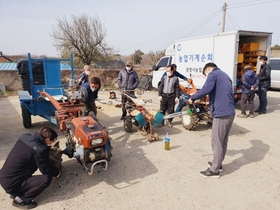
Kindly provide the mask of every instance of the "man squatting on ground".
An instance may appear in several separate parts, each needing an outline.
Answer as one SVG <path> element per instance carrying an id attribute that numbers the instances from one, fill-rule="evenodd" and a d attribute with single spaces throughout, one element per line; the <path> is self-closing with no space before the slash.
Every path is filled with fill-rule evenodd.
<path id="1" fill-rule="evenodd" d="M 160 109 L 163 114 L 167 113 L 165 112 L 167 111 L 169 115 L 170 114 L 174 113 L 174 108 L 176 103 L 178 103 L 180 94 L 179 81 L 178 76 L 177 78 L 174 74 L 175 70 L 174 66 L 171 65 L 166 68 L 166 74 L 161 80 L 161 84 L 160 84 L 158 92 L 160 104 Z M 172 118 L 171 118 L 167 120 L 167 123 L 168 127 L 172 127 Z"/>
<path id="2" fill-rule="evenodd" d="M 235 115 L 234 98 L 233 99 L 232 82 L 230 77 L 213 63 L 207 63 L 203 69 L 203 74 L 207 77 L 206 81 L 201 90 L 192 95 L 188 101 L 191 104 L 196 100 L 204 97 L 209 94 L 209 99 L 210 111 L 213 118 L 212 131 L 212 137 L 211 141 L 213 153 L 213 158 L 212 162 L 208 162 L 209 168 L 205 171 L 201 171 L 200 175 L 204 177 L 211 177 L 220 178 L 220 172 L 222 169 L 222 163 L 224 159 L 227 149 L 228 138 L 229 134 Z"/>
<path id="3" fill-rule="evenodd" d="M 33 135 L 28 133 L 21 135 L 10 152 L 0 172 L 0 184 L 13 200 L 12 205 L 19 208 L 26 209 L 36 208 L 37 204 L 33 199 L 35 198 L 50 185 L 52 179 L 59 177 L 60 173 L 59 169 L 53 166 L 49 158 L 50 146 L 56 139 L 58 135 L 53 129 L 46 127 L 42 127 L 40 132 Z M 40 175 L 32 175 L 38 168 L 42 174 Z"/>

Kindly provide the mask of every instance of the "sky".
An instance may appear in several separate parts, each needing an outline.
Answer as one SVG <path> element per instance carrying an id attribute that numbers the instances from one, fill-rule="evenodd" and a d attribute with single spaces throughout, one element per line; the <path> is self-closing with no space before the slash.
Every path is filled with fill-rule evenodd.
<path id="1" fill-rule="evenodd" d="M 280 0 L 171 0 L 101 0 L 30 0 L 26 1 L 22 0 L 0 0 L 0 50 L 5 55 L 18 55 L 30 53 L 34 55 L 42 55 L 59 57 L 60 53 L 54 45 L 55 41 L 51 35 L 53 29 L 57 24 L 57 18 L 62 19 L 65 17 L 70 23 L 72 15 L 77 16 L 85 14 L 91 17 L 98 17 L 107 32 L 105 39 L 106 43 L 115 49 L 115 53 L 123 55 L 131 55 L 138 49 L 145 53 L 164 50 L 178 39 L 188 38 L 198 36 L 202 36 L 221 32 L 223 15 L 222 8 L 225 2 L 227 5 L 225 27 L 225 31 L 246 30 L 272 32 L 272 47 L 276 44 L 280 45 L 280 29 L 279 25 L 280 17 Z"/>

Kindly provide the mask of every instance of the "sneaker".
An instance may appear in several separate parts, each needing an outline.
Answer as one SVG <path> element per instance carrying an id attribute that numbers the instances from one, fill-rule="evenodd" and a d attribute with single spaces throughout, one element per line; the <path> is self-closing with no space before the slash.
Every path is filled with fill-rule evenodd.
<path id="1" fill-rule="evenodd" d="M 237 117 L 242 118 L 247 118 L 247 115 L 245 114 L 240 114 L 238 115 L 237 116 Z"/>
<path id="2" fill-rule="evenodd" d="M 220 173 L 218 172 L 216 173 L 212 172 L 209 168 L 205 171 L 202 171 L 198 173 L 203 177 L 208 177 L 219 178 L 220 177 Z"/>
<path id="3" fill-rule="evenodd" d="M 24 209 L 32 209 L 36 207 L 37 207 L 37 203 L 34 201 L 32 201 L 28 203 L 21 201 L 23 202 L 19 202 L 15 199 L 14 198 L 12 205 L 19 208 Z"/>
<path id="4" fill-rule="evenodd" d="M 207 164 L 210 168 L 212 166 L 212 162 L 208 162 Z M 219 172 L 222 172 L 223 171 L 222 164 L 219 169 Z"/>
<path id="5" fill-rule="evenodd" d="M 174 126 L 172 124 L 168 119 L 167 124 L 167 126 L 170 128 Z"/>
<path id="6" fill-rule="evenodd" d="M 250 119 L 251 118 L 254 118 L 254 114 L 249 114 Z"/>
<path id="7" fill-rule="evenodd" d="M 256 109 L 256 110 L 253 111 L 255 112 L 260 112 L 261 110 L 260 109 Z"/>
<path id="8" fill-rule="evenodd" d="M 125 117 L 123 115 L 120 119 L 120 120 L 124 120 Z"/>
<path id="9" fill-rule="evenodd" d="M 261 110 L 260 112 L 259 110 L 259 114 L 266 114 L 266 111 L 265 110 Z"/>

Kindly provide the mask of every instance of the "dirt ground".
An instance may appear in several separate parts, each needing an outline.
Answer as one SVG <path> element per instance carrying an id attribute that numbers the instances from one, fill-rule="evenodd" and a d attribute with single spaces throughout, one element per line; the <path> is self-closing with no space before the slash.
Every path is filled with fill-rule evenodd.
<path id="1" fill-rule="evenodd" d="M 113 156 L 107 171 L 96 172 L 92 177 L 86 174 L 76 160 L 63 156 L 63 172 L 60 178 L 53 181 L 45 191 L 35 199 L 38 203 L 37 209 L 42 210 L 108 209 L 124 210 L 161 209 L 218 209 L 234 210 L 239 209 L 243 210 L 252 209 L 260 210 L 267 209 L 280 209 L 280 186 L 279 165 L 280 155 L 279 151 L 280 145 L 279 137 L 280 99 L 280 91 L 268 91 L 269 106 L 266 115 L 257 115 L 253 118 L 241 119 L 236 117 L 231 130 L 227 154 L 223 164 L 223 171 L 219 179 L 200 177 L 198 172 L 207 168 L 207 161 L 212 161 L 212 154 L 210 141 L 211 135 L 211 129 L 202 121 L 196 131 L 187 131 L 183 129 L 179 118 L 175 118 L 173 128 L 163 127 L 154 129 L 161 137 L 159 141 L 149 143 L 146 137 L 137 132 L 135 128 L 132 133 L 126 133 L 123 128 L 123 124 L 120 120 L 121 109 L 107 105 L 109 93 L 105 91 L 99 94 L 102 103 L 96 103 L 101 106 L 97 116 L 102 123 L 108 127 L 112 138 Z M 19 136 L 24 133 L 37 131 L 43 126 L 49 126 L 57 130 L 56 126 L 39 117 L 32 117 L 33 124 L 31 129 L 23 129 L 18 96 L 0 98 L 0 140 L 1 144 L 0 151 L 0 167 L 2 167 L 6 157 Z M 0 188 L 0 209 L 15 209 L 12 205 L 12 201 L 2 188 Z M 145 104 L 148 109 L 159 108 L 157 93 L 146 91 L 142 97 L 147 100 L 152 98 L 152 103 Z M 168 130 L 171 138 L 171 151 L 165 151 L 163 137 Z M 63 133 L 59 132 L 60 146 L 64 148 L 65 138 Z M 236 106 L 236 111 L 239 115 L 240 105 L 239 102 Z M 114 106 L 120 102 L 113 101 Z M 258 100 L 254 101 L 258 105 Z"/>

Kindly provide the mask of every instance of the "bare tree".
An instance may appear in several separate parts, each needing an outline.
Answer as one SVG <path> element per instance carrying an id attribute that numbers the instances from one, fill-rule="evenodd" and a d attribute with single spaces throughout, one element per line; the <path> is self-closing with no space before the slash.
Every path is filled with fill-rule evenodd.
<path id="1" fill-rule="evenodd" d="M 72 21 L 68 22 L 65 17 L 63 19 L 57 18 L 57 27 L 53 26 L 53 30 L 51 35 L 54 39 L 56 48 L 64 54 L 72 53 L 79 61 L 81 63 L 89 65 L 94 62 L 104 60 L 109 52 L 111 52 L 112 48 L 108 46 L 106 42 L 105 43 L 106 30 L 103 26 L 97 16 L 92 18 L 85 14 L 80 15 L 82 16 L 76 16 L 72 15 Z"/>

